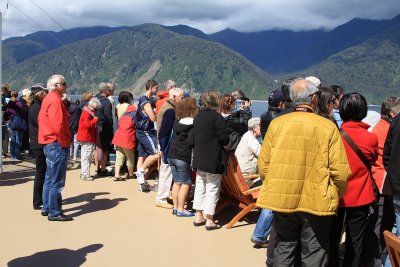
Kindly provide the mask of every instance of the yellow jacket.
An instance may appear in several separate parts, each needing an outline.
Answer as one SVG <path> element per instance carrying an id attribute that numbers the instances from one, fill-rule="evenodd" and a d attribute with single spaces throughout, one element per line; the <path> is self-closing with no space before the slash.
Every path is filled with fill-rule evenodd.
<path id="1" fill-rule="evenodd" d="M 278 117 L 271 122 L 261 148 L 258 164 L 260 177 L 264 180 L 257 202 L 257 207 L 266 208 L 278 212 L 288 213 L 297 212 L 305 212 L 320 216 L 336 214 L 339 200 L 346 192 L 347 180 L 351 173 L 343 143 L 336 125 L 332 122 L 313 113 L 299 111 Z"/>

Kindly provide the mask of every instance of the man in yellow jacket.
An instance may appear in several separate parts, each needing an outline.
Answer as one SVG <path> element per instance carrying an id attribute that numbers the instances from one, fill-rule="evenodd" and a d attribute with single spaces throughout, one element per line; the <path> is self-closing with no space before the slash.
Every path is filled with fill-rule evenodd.
<path id="1" fill-rule="evenodd" d="M 257 203 L 259 207 L 273 210 L 277 235 L 275 251 L 274 266 L 294 266 L 295 262 L 296 251 L 301 251 L 302 266 L 326 266 L 328 262 L 329 240 L 331 217 L 336 213 L 340 199 L 345 193 L 348 178 L 351 174 L 343 144 L 338 130 L 334 123 L 313 113 L 318 103 L 318 88 L 312 83 L 303 79 L 298 79 L 293 81 L 290 87 L 290 94 L 296 111 L 279 117 L 271 122 L 263 143 L 258 162 L 260 177 L 264 180 Z"/>

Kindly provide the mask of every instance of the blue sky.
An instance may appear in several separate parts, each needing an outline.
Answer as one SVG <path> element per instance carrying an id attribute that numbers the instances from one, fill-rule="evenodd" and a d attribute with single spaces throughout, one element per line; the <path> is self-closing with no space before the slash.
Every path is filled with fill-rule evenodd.
<path id="1" fill-rule="evenodd" d="M 185 24 L 201 30 L 208 34 L 228 28 L 248 32 L 275 29 L 303 30 L 322 29 L 329 30 L 354 18 L 383 19 L 390 19 L 400 13 L 400 0 L 394 0 L 247 0 L 145 0 L 110 0 L 10 0 L 6 10 L 7 0 L 0 0 L 0 10 L 3 14 L 3 39 L 14 36 L 23 36 L 30 33 L 42 30 L 48 30 L 59 31 L 72 28 L 102 25 L 103 26 L 132 26 L 147 22 L 168 25 Z"/>

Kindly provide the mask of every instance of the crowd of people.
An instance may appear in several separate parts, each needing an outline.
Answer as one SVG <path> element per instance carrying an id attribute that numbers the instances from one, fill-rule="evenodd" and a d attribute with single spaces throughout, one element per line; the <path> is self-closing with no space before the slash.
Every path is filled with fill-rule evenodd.
<path id="1" fill-rule="evenodd" d="M 257 204 L 260 209 L 260 215 L 251 239 L 256 247 L 268 247 L 266 266 L 339 266 L 339 261 L 344 266 L 390 266 L 382 232 L 400 224 L 400 140 L 400 98 L 392 96 L 383 101 L 379 117 L 369 111 L 365 96 L 356 92 L 347 93 L 338 85 L 324 86 L 317 77 L 296 77 L 286 80 L 280 88 L 272 91 L 268 99 L 268 110 L 259 117 L 252 117 L 251 102 L 240 89 L 228 94 L 222 94 L 216 90 L 205 90 L 199 99 L 193 98 L 170 79 L 164 83 L 165 90 L 159 92 L 159 84 L 154 80 L 147 80 L 144 93 L 135 103 L 133 95 L 126 91 L 120 92 L 116 106 L 113 99 L 114 87 L 113 82 L 101 83 L 97 95 L 86 91 L 78 102 L 66 95 L 68 86 L 62 75 L 52 75 L 46 85 L 36 84 L 22 91 L 22 97 L 18 99 L 18 92 L 9 90 L 7 84 L 2 84 L 2 130 L 4 158 L 9 148 L 12 160 L 22 160 L 21 151 L 30 149 L 36 161 L 36 172 L 34 181 L 33 206 L 51 221 L 69 221 L 74 219 L 62 212 L 61 193 L 65 183 L 68 160 L 80 160 L 82 182 L 94 181 L 97 176 L 111 176 L 117 183 L 136 177 L 139 191 L 146 193 L 154 189 L 146 180 L 146 170 L 158 165 L 158 178 L 155 201 L 155 207 L 171 209 L 175 217 L 193 217 L 193 225 L 210 231 L 221 228 L 214 216 L 220 195 L 222 176 L 226 173 L 228 156 L 236 157 L 243 175 L 258 175 L 259 179 L 246 180 L 250 187 L 261 186 Z M 114 150 L 116 155 L 114 171 L 107 167 L 111 154 Z M 345 231 L 344 258 L 340 257 L 339 246 Z M 93 158 L 97 169 L 95 176 L 90 174 Z M 187 204 L 193 200 L 192 210 Z M 114 122 L 119 126 L 114 133 Z"/>

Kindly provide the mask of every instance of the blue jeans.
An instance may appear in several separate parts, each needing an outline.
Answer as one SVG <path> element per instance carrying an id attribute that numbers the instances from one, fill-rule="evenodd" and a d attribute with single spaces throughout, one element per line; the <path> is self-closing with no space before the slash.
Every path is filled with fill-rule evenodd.
<path id="1" fill-rule="evenodd" d="M 11 130 L 10 134 L 11 138 L 10 145 L 10 150 L 11 158 L 14 159 L 22 159 L 21 153 L 21 149 L 22 143 L 23 132 Z"/>
<path id="2" fill-rule="evenodd" d="M 190 163 L 182 160 L 176 159 L 168 158 L 168 164 L 170 165 L 173 179 L 174 183 L 190 185 L 192 183 L 191 178 Z"/>
<path id="3" fill-rule="evenodd" d="M 395 215 L 396 229 L 396 236 L 399 237 L 400 237 L 400 195 L 393 194 L 393 203 Z M 390 260 L 389 255 L 388 255 L 384 264 L 385 267 L 390 267 L 392 266 Z"/>
<path id="4" fill-rule="evenodd" d="M 46 171 L 43 189 L 43 202 L 42 211 L 48 211 L 50 216 L 56 216 L 62 213 L 61 204 L 62 199 L 61 192 L 64 188 L 66 175 L 67 166 L 67 162 L 69 155 L 69 148 L 62 148 L 58 142 L 55 142 L 50 144 L 45 145 L 44 151 L 46 158 Z"/>
<path id="5" fill-rule="evenodd" d="M 267 238 L 271 230 L 271 227 L 273 219 L 273 212 L 270 210 L 266 209 L 262 209 L 252 236 L 253 239 L 260 242 L 267 242 Z"/>

